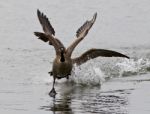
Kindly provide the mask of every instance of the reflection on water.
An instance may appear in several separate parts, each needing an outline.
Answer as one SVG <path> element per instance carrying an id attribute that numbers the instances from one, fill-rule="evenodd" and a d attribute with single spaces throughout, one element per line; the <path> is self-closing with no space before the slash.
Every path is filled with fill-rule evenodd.
<path id="1" fill-rule="evenodd" d="M 72 84 L 68 85 L 63 84 L 60 89 L 62 90 L 58 92 L 62 95 L 55 97 L 57 98 L 53 99 L 53 102 L 46 106 L 41 106 L 40 110 L 51 111 L 55 114 L 75 114 L 73 113 L 80 114 L 84 113 L 89 114 L 94 113 L 101 114 L 99 113 L 106 114 L 114 114 L 118 113 L 125 114 L 127 113 L 126 107 L 128 103 L 128 100 L 126 96 L 128 94 L 130 94 L 131 89 L 119 90 L 105 91 L 101 91 L 99 86 L 97 87 L 91 87 L 73 86 Z M 66 87 L 67 86 L 68 86 L 67 90 L 63 91 L 62 89 Z"/>
<path id="2" fill-rule="evenodd" d="M 61 114 L 73 114 L 73 112 L 71 106 L 71 99 L 69 98 L 66 98 L 62 99 L 53 99 L 53 104 L 51 104 L 48 106 L 41 106 L 41 108 L 40 109 L 48 111 L 51 111 L 55 114 L 61 112 Z"/>

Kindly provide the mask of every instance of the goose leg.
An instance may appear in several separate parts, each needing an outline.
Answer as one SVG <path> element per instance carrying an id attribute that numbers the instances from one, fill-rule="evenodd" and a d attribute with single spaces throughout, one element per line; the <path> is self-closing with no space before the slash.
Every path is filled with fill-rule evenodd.
<path id="1" fill-rule="evenodd" d="M 69 78 L 69 76 L 72 74 L 68 74 L 66 77 L 67 81 Z"/>
<path id="2" fill-rule="evenodd" d="M 69 76 L 66 76 L 67 81 L 69 78 Z"/>
<path id="3" fill-rule="evenodd" d="M 50 92 L 49 93 L 50 96 L 55 98 L 56 93 L 57 94 L 54 87 L 55 83 L 55 79 L 56 79 L 54 76 L 53 85 L 53 86 Z"/>

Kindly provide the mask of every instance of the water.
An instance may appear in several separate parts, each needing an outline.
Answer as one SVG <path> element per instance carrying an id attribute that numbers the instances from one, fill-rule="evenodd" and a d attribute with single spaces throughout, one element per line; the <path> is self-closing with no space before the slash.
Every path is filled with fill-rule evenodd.
<path id="1" fill-rule="evenodd" d="M 149 9 L 150 1 L 146 0 L 140 1 L 142 0 L 118 0 L 114 1 L 108 0 L 77 0 L 73 1 L 67 0 L 54 0 L 56 1 L 48 0 L 41 1 L 25 0 L 20 1 L 18 0 L 0 0 L 0 11 L 1 13 L 0 18 L 1 32 L 0 36 L 1 40 L 0 45 L 0 101 L 0 112 L 4 114 L 8 114 L 12 113 L 17 114 L 35 114 L 80 114 L 84 113 L 89 114 L 95 113 L 100 114 L 146 114 L 150 114 L 150 93 L 149 89 L 150 83 L 150 37 L 149 33 L 150 27 L 150 22 Z M 57 80 L 56 87 L 57 95 L 55 99 L 48 96 L 50 90 L 52 85 L 52 78 L 48 74 L 51 68 L 55 53 L 53 48 L 37 39 L 33 34 L 34 31 L 40 31 L 42 30 L 36 15 L 36 11 L 38 8 L 46 14 L 50 18 L 51 22 L 55 29 L 57 37 L 67 46 L 73 41 L 77 29 L 96 12 L 98 13 L 98 17 L 93 27 L 87 36 L 76 49 L 72 57 L 78 56 L 88 49 L 93 48 L 102 48 L 115 50 L 125 54 L 131 57 L 130 60 L 119 58 L 98 58 L 89 61 L 79 67 L 75 66 L 74 67 L 70 80 L 66 81 L 65 79 Z"/>

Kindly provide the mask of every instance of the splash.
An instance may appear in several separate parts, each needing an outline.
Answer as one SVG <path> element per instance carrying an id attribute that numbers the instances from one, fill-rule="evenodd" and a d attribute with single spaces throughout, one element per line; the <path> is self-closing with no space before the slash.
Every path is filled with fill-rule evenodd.
<path id="1" fill-rule="evenodd" d="M 105 75 L 102 71 L 98 64 L 95 64 L 93 60 L 90 60 L 90 62 L 88 62 L 80 66 L 76 66 L 75 64 L 73 71 L 72 72 L 71 80 L 75 82 L 76 83 L 86 85 L 101 85 L 105 80 Z"/>
<path id="2" fill-rule="evenodd" d="M 145 74 L 149 72 L 150 70 L 150 60 L 147 58 L 142 58 L 138 59 L 132 59 L 128 60 L 118 63 L 117 64 L 117 65 L 120 69 L 120 75 L 123 76 L 127 76 L 136 75 Z"/>
<path id="3" fill-rule="evenodd" d="M 99 58 L 97 59 L 91 60 L 80 66 L 74 66 L 74 67 L 71 78 L 72 81 L 78 84 L 89 85 L 100 85 L 108 79 L 116 77 L 120 77 L 129 76 L 138 75 L 148 73 L 150 70 L 150 60 L 148 59 L 143 58 L 137 59 L 130 59 L 112 58 L 107 59 L 103 58 Z"/>
<path id="4" fill-rule="evenodd" d="M 78 84 L 91 85 L 100 85 L 108 79 L 113 78 L 111 77 L 119 76 L 118 66 L 116 66 L 116 64 L 119 59 L 120 62 L 120 59 L 109 58 L 109 59 L 101 57 L 101 58 L 94 59 L 90 60 L 84 64 L 83 64 L 80 66 L 74 66 L 73 72 L 72 73 L 71 80 Z"/>

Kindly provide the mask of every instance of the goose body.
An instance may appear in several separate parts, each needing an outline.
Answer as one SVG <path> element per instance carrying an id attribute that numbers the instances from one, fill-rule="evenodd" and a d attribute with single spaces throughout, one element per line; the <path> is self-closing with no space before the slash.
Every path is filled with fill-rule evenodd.
<path id="1" fill-rule="evenodd" d="M 69 58 L 65 57 L 66 60 L 63 62 L 59 61 L 62 59 L 60 57 L 56 57 L 54 60 L 52 70 L 53 75 L 57 78 L 59 79 L 69 76 L 71 73 L 73 65 L 72 64 L 72 60 Z"/>
<path id="2" fill-rule="evenodd" d="M 88 33 L 91 28 L 95 22 L 97 15 L 97 13 L 94 14 L 92 19 L 88 21 L 87 21 L 77 30 L 76 35 L 76 39 L 67 49 L 59 39 L 55 37 L 55 31 L 47 17 L 42 13 L 38 10 L 37 11 L 37 15 L 40 23 L 43 29 L 44 33 L 40 32 L 34 32 L 35 35 L 41 40 L 45 42 L 47 42 L 54 47 L 56 54 L 56 56 L 53 62 L 52 72 L 51 70 L 50 74 L 53 76 L 54 82 L 53 80 L 53 85 L 52 89 L 49 94 L 50 96 L 55 97 L 56 93 L 54 86 L 56 78 L 57 79 L 66 78 L 68 79 L 71 73 L 73 65 L 74 64 L 80 65 L 91 59 L 101 56 L 106 57 L 120 57 L 129 58 L 129 57 L 125 55 L 115 51 L 103 49 L 91 49 L 85 52 L 80 56 L 75 58 L 71 58 L 72 53 L 77 45 L 81 42 Z"/>

